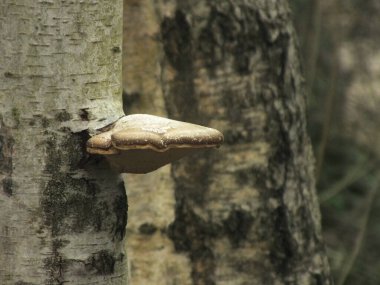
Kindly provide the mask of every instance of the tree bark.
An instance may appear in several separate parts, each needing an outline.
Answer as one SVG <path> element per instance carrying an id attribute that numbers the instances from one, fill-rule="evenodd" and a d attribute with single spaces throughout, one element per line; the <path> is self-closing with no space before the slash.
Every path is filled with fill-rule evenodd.
<path id="1" fill-rule="evenodd" d="M 0 5 L 0 186 L 0 284 L 126 284 L 127 280 L 124 241 L 126 219 L 126 198 L 124 186 L 118 174 L 111 171 L 103 159 L 87 155 L 84 147 L 90 132 L 107 125 L 123 115 L 121 100 L 121 75 L 122 1 L 57 1 L 4 0 Z"/>
<path id="2" fill-rule="evenodd" d="M 125 184 L 128 185 L 129 216 L 126 248 L 130 263 L 130 284 L 179 284 L 183 285 L 191 284 L 188 278 L 191 267 L 187 257 L 175 252 L 174 245 L 166 233 L 168 225 L 174 221 L 174 208 L 175 204 L 174 189 L 174 184 L 170 174 L 170 166 L 166 166 L 156 171 L 143 175 L 136 175 L 130 174 L 124 175 Z M 160 64 L 163 58 L 162 44 L 159 40 L 160 30 L 158 9 L 151 0 L 124 0 L 123 85 L 123 93 L 124 105 L 126 114 L 139 113 L 147 113 L 167 117 L 161 79 L 161 73 L 162 69 Z"/>
<path id="3" fill-rule="evenodd" d="M 225 134 L 225 145 L 219 150 L 205 152 L 173 163 L 170 179 L 160 183 L 155 175 L 155 185 L 139 182 L 140 193 L 150 190 L 146 195 L 136 195 L 131 205 L 136 211 L 131 218 L 133 242 L 127 246 L 131 251 L 131 281 L 140 284 L 332 284 L 321 236 L 320 217 L 313 176 L 313 156 L 306 130 L 304 85 L 300 71 L 294 33 L 287 1 L 242 0 L 234 1 L 124 1 L 138 10 L 154 11 L 156 22 L 138 26 L 145 32 L 145 39 L 157 45 L 154 53 L 158 66 L 158 74 L 144 74 L 144 78 L 156 78 L 156 94 L 164 98 L 165 110 L 158 109 L 172 118 L 215 127 Z M 151 94 L 136 84 L 126 95 L 130 110 L 138 110 Z M 159 208 L 157 204 L 164 192 L 167 198 L 167 205 L 175 204 L 175 216 L 172 217 L 172 207 Z M 129 57 L 140 57 L 145 45 L 130 49 Z M 166 273 L 153 274 L 150 267 L 156 263 Z M 155 210 L 140 215 L 151 204 Z M 132 31 L 124 30 L 126 40 Z M 174 202 L 169 193 L 174 188 Z M 125 79 L 124 88 L 131 88 Z M 138 72 L 130 66 L 128 72 Z M 161 189 L 155 193 L 154 188 Z"/>

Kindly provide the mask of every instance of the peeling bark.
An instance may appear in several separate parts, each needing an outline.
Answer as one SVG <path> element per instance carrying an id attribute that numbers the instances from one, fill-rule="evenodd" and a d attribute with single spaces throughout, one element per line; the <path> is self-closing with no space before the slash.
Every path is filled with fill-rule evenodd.
<path id="1" fill-rule="evenodd" d="M 332 284 L 321 237 L 320 216 L 313 178 L 313 157 L 305 126 L 305 101 L 303 81 L 300 71 L 294 33 L 287 1 L 174 1 L 124 1 L 146 10 L 155 11 L 156 22 L 142 28 L 149 28 L 151 38 L 156 45 L 155 57 L 160 68 L 157 96 L 164 96 L 165 109 L 158 109 L 172 118 L 209 126 L 222 130 L 225 136 L 225 145 L 219 150 L 206 152 L 183 159 L 173 164 L 170 179 L 160 183 L 158 173 L 148 181 L 136 181 L 133 188 L 144 194 L 134 195 L 132 207 L 136 206 L 133 233 L 133 242 L 127 246 L 131 251 L 131 279 L 137 284 L 259 284 Z M 139 103 L 152 95 L 137 86 L 132 93 L 140 95 L 132 106 L 138 110 Z M 170 274 L 152 274 L 152 270 L 146 270 L 156 263 L 161 269 L 174 268 L 174 282 Z M 167 208 L 158 208 L 164 192 Z M 175 217 L 171 214 L 170 204 L 175 204 Z M 130 56 L 139 58 L 140 53 L 130 52 Z M 144 74 L 143 79 L 152 80 L 149 74 Z M 175 201 L 168 193 L 174 189 Z M 145 211 L 152 204 L 155 211 Z M 135 72 L 132 66 L 128 72 Z"/>
<path id="2" fill-rule="evenodd" d="M 124 186 L 118 174 L 114 173 L 103 159 L 87 155 L 84 147 L 90 133 L 112 122 L 122 115 L 121 92 L 121 32 L 122 2 L 117 0 L 111 1 L 19 1 L 5 0 L 0 5 L 0 79 L 0 188 L 0 284 L 12 284 L 123 284 L 127 282 L 124 242 L 127 204 Z"/>

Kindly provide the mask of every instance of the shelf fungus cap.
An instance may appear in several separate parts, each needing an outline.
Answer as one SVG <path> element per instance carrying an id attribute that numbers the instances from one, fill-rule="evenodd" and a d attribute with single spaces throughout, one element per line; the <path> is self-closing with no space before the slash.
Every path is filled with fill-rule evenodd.
<path id="1" fill-rule="evenodd" d="M 125 116 L 121 118 L 103 132 L 94 136 L 87 141 L 87 152 L 94 154 L 106 155 L 105 156 L 113 167 L 120 172 L 127 173 L 145 173 L 153 171 L 184 156 L 201 149 L 219 147 L 223 141 L 223 137 L 222 133 L 214 129 L 197 125 L 151 115 L 139 114 Z"/>

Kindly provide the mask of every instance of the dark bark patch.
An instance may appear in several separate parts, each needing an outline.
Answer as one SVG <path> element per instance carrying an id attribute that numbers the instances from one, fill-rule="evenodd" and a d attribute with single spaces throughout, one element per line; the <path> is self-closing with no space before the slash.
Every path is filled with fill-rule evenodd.
<path id="1" fill-rule="evenodd" d="M 215 257 L 210 247 L 211 245 L 211 240 L 222 233 L 222 227 L 205 221 L 196 215 L 189 206 L 185 205 L 188 201 L 182 198 L 177 200 L 176 209 L 176 220 L 168 227 L 168 235 L 173 242 L 176 250 L 189 252 L 192 265 L 192 278 L 194 284 L 215 284 L 214 279 L 215 281 Z"/>
<path id="2" fill-rule="evenodd" d="M 45 171 L 51 175 L 52 179 L 46 183 L 42 191 L 41 206 L 43 210 L 45 222 L 46 226 L 50 227 L 53 236 L 57 236 L 66 232 L 82 232 L 88 227 L 93 228 L 96 232 L 102 230 L 103 226 L 102 221 L 104 216 L 110 216 L 110 208 L 106 202 L 98 201 L 97 194 L 100 190 L 97 185 L 88 179 L 82 178 L 74 178 L 68 173 L 62 172 L 66 165 L 70 165 L 73 170 L 78 168 L 77 164 L 83 159 L 84 152 L 83 147 L 83 141 L 87 135 L 81 133 L 70 136 L 58 147 L 54 137 L 47 141 L 47 158 Z"/>
<path id="3" fill-rule="evenodd" d="M 62 160 L 61 156 L 62 156 L 61 152 L 57 147 L 57 141 L 56 137 L 52 136 L 49 140 L 46 141 L 46 145 L 47 157 L 49 158 L 46 162 L 45 171 L 49 173 L 56 173 L 60 171 L 60 168 L 63 163 Z"/>
<path id="4" fill-rule="evenodd" d="M 63 110 L 59 112 L 55 115 L 55 119 L 60 122 L 70 121 L 69 120 L 71 119 L 71 115 L 65 110 Z"/>
<path id="5" fill-rule="evenodd" d="M 215 257 L 212 251 L 208 246 L 202 246 L 194 250 L 190 254 L 190 258 L 192 262 L 192 270 L 191 277 L 192 275 L 193 284 L 216 285 L 214 273 L 216 268 L 215 261 Z"/>
<path id="6" fill-rule="evenodd" d="M 12 162 L 13 140 L 8 134 L 1 134 L 0 132 L 0 171 L 3 172 L 8 173 L 8 174 L 12 172 L 13 165 Z"/>
<path id="7" fill-rule="evenodd" d="M 224 143 L 228 145 L 235 145 L 241 143 L 242 143 L 247 140 L 247 136 L 245 134 L 238 130 L 234 129 L 231 129 L 224 131 Z"/>
<path id="8" fill-rule="evenodd" d="M 331 284 L 327 281 L 331 281 L 327 279 L 326 276 L 324 276 L 320 274 L 313 274 L 312 273 L 313 281 L 312 285 L 316 285 Z"/>
<path id="9" fill-rule="evenodd" d="M 13 153 L 14 141 L 11 134 L 11 129 L 5 126 L 0 115 L 0 174 L 5 176 L 1 182 L 3 191 L 7 196 L 11 196 L 13 192 L 12 188 L 13 188 L 12 174 L 13 170 L 13 162 L 12 157 Z"/>
<path id="10" fill-rule="evenodd" d="M 224 228 L 227 235 L 232 246 L 238 247 L 240 243 L 246 239 L 251 228 L 254 220 L 250 212 L 243 210 L 232 210 L 227 218 L 224 222 Z"/>
<path id="11" fill-rule="evenodd" d="M 169 226 L 168 231 L 168 235 L 172 240 L 174 244 L 177 251 L 191 251 L 196 249 L 204 243 L 211 238 L 216 237 L 221 234 L 221 226 L 216 225 L 205 221 L 195 214 L 189 206 L 185 204 L 185 200 L 181 199 L 182 201 L 177 200 L 176 209 L 176 218 L 174 222 Z"/>
<path id="12" fill-rule="evenodd" d="M 13 192 L 13 182 L 11 178 L 9 177 L 7 177 L 2 180 L 3 188 L 3 192 L 8 196 L 12 196 Z"/>
<path id="13" fill-rule="evenodd" d="M 114 234 L 114 237 L 121 241 L 124 237 L 125 235 L 128 216 L 128 204 L 126 192 L 123 181 L 122 183 L 121 181 L 118 186 L 120 190 L 119 192 L 118 190 L 119 195 L 115 199 L 113 204 L 113 208 L 116 219 Z"/>
<path id="14" fill-rule="evenodd" d="M 290 148 L 291 143 L 288 136 L 284 130 L 280 130 L 277 135 L 278 139 L 279 138 L 274 147 L 274 151 L 270 159 L 272 164 L 277 164 L 271 166 L 276 166 L 277 170 L 279 168 L 286 167 L 286 165 L 290 163 L 293 156 L 293 154 Z"/>
<path id="15" fill-rule="evenodd" d="M 294 270 L 295 263 L 299 262 L 300 258 L 298 245 L 296 240 L 294 240 L 292 230 L 299 230 L 295 224 L 295 218 L 291 217 L 288 209 L 291 205 L 286 204 L 284 200 L 284 195 L 285 191 L 297 191 L 297 189 L 289 189 L 288 180 L 295 178 L 291 175 L 294 167 L 292 163 L 294 155 L 291 148 L 292 143 L 289 138 L 288 130 L 285 126 L 287 119 L 279 112 L 273 108 L 270 113 L 272 116 L 268 121 L 268 141 L 272 141 L 271 152 L 269 156 L 269 164 L 266 173 L 263 173 L 261 184 L 263 187 L 262 198 L 266 201 L 273 199 L 277 201 L 279 205 L 275 210 L 267 209 L 271 215 L 266 219 L 267 226 L 271 228 L 269 231 L 273 235 L 269 238 L 270 244 L 270 261 L 276 273 L 284 279 Z M 278 138 L 273 141 L 273 137 Z"/>
<path id="16" fill-rule="evenodd" d="M 16 127 L 18 127 L 20 123 L 21 118 L 21 114 L 19 110 L 17 108 L 13 107 L 12 110 L 12 114 Z"/>
<path id="17" fill-rule="evenodd" d="M 89 121 L 89 113 L 86 108 L 82 108 L 84 109 L 80 109 L 79 112 L 79 117 L 80 117 L 82 121 Z"/>
<path id="18" fill-rule="evenodd" d="M 73 171 L 77 170 L 78 168 L 81 169 L 85 168 L 86 162 L 88 161 L 89 157 L 88 153 L 87 153 L 85 148 L 86 144 L 87 141 L 90 137 L 87 131 L 83 131 L 74 134 L 74 133 L 65 140 L 63 144 L 62 144 L 65 149 L 70 150 L 70 156 L 68 160 L 69 166 L 70 166 L 70 170 Z"/>
<path id="19" fill-rule="evenodd" d="M 293 264 L 296 260 L 297 256 L 297 245 L 292 236 L 290 226 L 288 219 L 288 215 L 285 206 L 279 206 L 274 212 L 272 216 L 274 229 L 273 230 L 273 235 L 271 238 L 270 256 L 270 260 L 276 271 L 278 273 L 282 276 L 287 276 L 289 272 L 293 271 Z"/>
<path id="20" fill-rule="evenodd" d="M 208 22 L 201 32 L 198 40 L 199 44 L 199 50 L 200 50 L 206 66 L 210 69 L 212 75 L 218 66 L 224 61 L 227 54 L 232 52 L 232 45 L 236 40 L 237 31 L 238 27 L 236 22 L 231 15 L 231 10 L 227 12 L 220 10 L 215 6 L 213 6 L 210 11 L 210 15 L 208 17 Z"/>
<path id="21" fill-rule="evenodd" d="M 52 251 L 49 257 L 45 258 L 44 261 L 44 266 L 46 269 L 48 273 L 48 279 L 46 280 L 46 284 L 50 285 L 54 285 L 58 284 L 60 285 L 65 283 L 64 277 L 64 273 L 67 268 L 67 262 L 65 258 L 61 255 L 60 250 L 61 248 L 65 246 L 66 242 L 60 239 L 54 239 L 52 245 Z"/>
<path id="22" fill-rule="evenodd" d="M 113 253 L 107 250 L 102 250 L 96 253 L 95 253 L 89 257 L 85 263 L 85 267 L 87 271 L 94 272 L 99 275 L 109 275 L 114 273 L 114 269 L 116 261 L 115 257 L 114 257 Z"/>
<path id="23" fill-rule="evenodd" d="M 271 269 L 265 261 L 265 257 L 260 258 L 256 257 L 247 257 L 240 256 L 238 257 L 232 257 L 230 262 L 232 267 L 237 271 L 237 273 L 250 275 L 255 277 L 256 281 L 255 284 L 261 284 L 265 285 L 274 284 L 273 276 L 269 274 L 263 274 L 263 272 L 270 272 Z M 256 282 L 260 278 L 262 282 Z"/>
<path id="24" fill-rule="evenodd" d="M 140 233 L 144 235 L 152 235 L 157 231 L 157 227 L 153 224 L 149 223 L 145 223 L 141 225 L 140 224 L 139 231 Z"/>
<path id="25" fill-rule="evenodd" d="M 22 281 L 18 281 L 14 284 L 17 285 L 36 285 L 38 284 L 27 282 Z"/>
<path id="26" fill-rule="evenodd" d="M 122 240 L 125 235 L 125 229 L 127 218 L 127 201 L 124 186 L 120 182 L 118 174 L 112 172 L 104 161 L 96 158 L 90 159 L 85 150 L 85 144 L 89 136 L 87 131 L 72 133 L 67 129 L 62 128 L 59 134 L 51 134 L 47 140 L 45 147 L 46 151 L 45 172 L 51 179 L 42 185 L 40 202 L 44 221 L 44 227 L 50 229 L 52 237 L 56 239 L 65 234 L 71 235 L 83 232 L 97 232 L 102 231 L 109 234 L 111 238 Z M 60 249 L 63 245 L 53 245 L 53 255 L 46 259 L 45 267 L 50 276 L 46 284 L 63 284 L 65 270 L 70 272 L 70 266 L 79 261 L 68 260 L 60 253 Z M 93 274 L 110 274 L 114 272 L 115 259 L 112 253 L 105 251 L 99 251 L 88 258 L 85 268 Z M 108 197 L 107 191 L 111 192 L 112 198 Z"/>
<path id="27" fill-rule="evenodd" d="M 138 103 L 141 99 L 141 93 L 135 92 L 133 92 L 129 93 L 124 90 L 123 89 L 122 98 L 123 104 L 123 108 L 125 112 L 126 113 L 134 104 Z"/>
<path id="28" fill-rule="evenodd" d="M 213 4 L 210 10 L 207 24 L 203 27 L 198 40 L 199 49 L 206 66 L 209 70 L 212 77 L 219 65 L 224 63 L 228 57 L 232 57 L 234 61 L 233 67 L 238 74 L 243 75 L 247 75 L 251 73 L 253 69 L 253 65 L 251 61 L 252 56 L 256 53 L 262 42 L 262 36 L 259 30 L 259 26 L 257 22 L 257 11 L 249 7 L 245 7 L 240 10 L 241 15 L 236 15 L 233 4 L 221 6 L 219 8 L 218 4 Z"/>
<path id="29" fill-rule="evenodd" d="M 102 229 L 102 217 L 110 213 L 106 203 L 97 203 L 96 194 L 99 190 L 96 185 L 85 179 L 75 179 L 67 175 L 56 175 L 53 180 L 49 181 L 43 191 L 41 201 L 41 205 L 43 209 L 45 218 L 45 224 L 51 228 L 52 235 L 55 236 L 71 231 L 76 232 L 80 232 L 84 231 L 86 227 L 91 227 L 98 231 Z"/>
<path id="30" fill-rule="evenodd" d="M 9 72 L 4 72 L 4 77 L 7 78 L 14 78 L 15 76 L 13 73 Z"/>
<path id="31" fill-rule="evenodd" d="M 240 186 L 249 185 L 256 188 L 257 189 L 264 195 L 268 195 L 269 193 L 266 188 L 265 181 L 266 174 L 268 170 L 266 167 L 260 166 L 254 166 L 248 168 L 235 171 L 235 180 Z"/>
<path id="32" fill-rule="evenodd" d="M 302 236 L 308 241 L 314 239 L 314 234 L 316 231 L 315 226 L 311 218 L 313 216 L 312 215 L 306 205 L 301 205 L 297 210 L 297 216 L 302 223 L 300 225 L 300 231 L 302 232 Z M 307 250 L 308 242 L 303 245 L 306 247 L 301 250 L 306 252 L 308 249 Z"/>
<path id="33" fill-rule="evenodd" d="M 161 33 L 165 55 L 168 61 L 177 72 L 175 77 L 170 83 L 170 92 L 166 94 L 165 100 L 169 114 L 172 117 L 181 120 L 185 119 L 190 122 L 199 123 L 198 107 L 198 100 L 194 92 L 194 75 L 193 60 L 194 62 L 193 51 L 192 34 L 191 27 L 184 12 L 178 9 L 175 14 L 174 18 L 165 17 L 161 25 Z"/>
<path id="34" fill-rule="evenodd" d="M 215 158 L 212 156 L 211 152 L 206 151 L 197 154 L 193 154 L 192 156 L 187 158 L 183 158 L 182 161 L 173 163 L 173 170 L 174 177 L 176 184 L 176 193 L 175 191 L 176 198 L 181 199 L 184 197 L 197 205 L 201 205 L 205 204 L 207 197 L 208 189 L 211 181 L 209 173 L 212 167 Z M 175 171 L 180 164 L 184 168 L 184 172 Z"/>
<path id="35" fill-rule="evenodd" d="M 163 40 L 164 48 L 165 53 L 170 63 L 174 68 L 178 70 L 182 70 L 190 64 L 191 56 L 192 52 L 191 35 L 191 31 L 189 23 L 187 22 L 185 14 L 181 10 L 177 10 L 174 19 L 169 18 L 165 17 L 161 25 L 161 32 Z"/>
<path id="36" fill-rule="evenodd" d="M 262 95 L 257 92 L 251 90 L 252 86 L 247 83 L 246 87 L 239 92 L 236 92 L 236 90 L 228 89 L 231 87 L 226 86 L 221 98 L 223 105 L 226 109 L 230 123 L 236 123 L 243 124 L 247 128 L 251 128 L 258 125 L 258 122 L 247 120 L 243 115 L 242 110 L 250 110 L 254 107 L 258 106 L 260 102 L 261 98 L 259 97 Z"/>
<path id="37" fill-rule="evenodd" d="M 240 170 L 236 171 L 235 180 L 239 185 L 255 185 L 253 174 L 251 171 L 251 169 L 242 169 L 244 170 Z"/>
<path id="38" fill-rule="evenodd" d="M 48 128 L 50 124 L 49 120 L 45 117 L 42 117 L 41 119 L 41 123 L 42 127 L 46 129 L 47 128 Z"/>
<path id="39" fill-rule="evenodd" d="M 116 54 L 121 52 L 121 48 L 118 46 L 116 46 L 112 48 L 112 52 Z"/>

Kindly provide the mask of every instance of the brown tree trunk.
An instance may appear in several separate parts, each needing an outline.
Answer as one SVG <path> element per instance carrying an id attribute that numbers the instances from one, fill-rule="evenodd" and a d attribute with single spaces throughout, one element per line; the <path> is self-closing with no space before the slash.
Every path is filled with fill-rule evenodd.
<path id="1" fill-rule="evenodd" d="M 313 178 L 313 157 L 305 126 L 305 100 L 303 82 L 298 63 L 298 54 L 287 1 L 263 1 L 259 0 L 241 1 L 131 1 L 125 0 L 125 11 L 134 20 L 133 12 L 149 11 L 154 20 L 139 22 L 141 46 L 128 47 L 128 37 L 133 43 L 133 23 L 125 31 L 125 52 L 130 58 L 148 55 L 143 52 L 149 42 L 155 46 L 152 59 L 156 60 L 159 69 L 153 74 L 144 73 L 140 79 L 142 85 L 132 87 L 128 80 L 140 68 L 128 66 L 124 75 L 126 94 L 129 109 L 140 112 L 151 93 L 144 88 L 144 81 L 154 82 L 156 96 L 164 96 L 165 109 L 158 107 L 159 112 L 173 118 L 214 127 L 225 133 L 225 143 L 221 149 L 207 152 L 180 160 L 171 167 L 171 179 L 160 183 L 159 172 L 152 174 L 152 183 L 137 182 L 141 194 L 131 194 L 137 187 L 129 187 L 131 213 L 128 241 L 131 254 L 131 283 L 139 284 L 331 284 L 328 266 L 321 239 L 320 216 Z M 166 207 L 158 207 L 164 192 Z M 176 208 L 173 218 L 171 204 Z M 170 194 L 173 188 L 175 201 Z M 156 264 L 159 272 L 153 271 Z"/>

